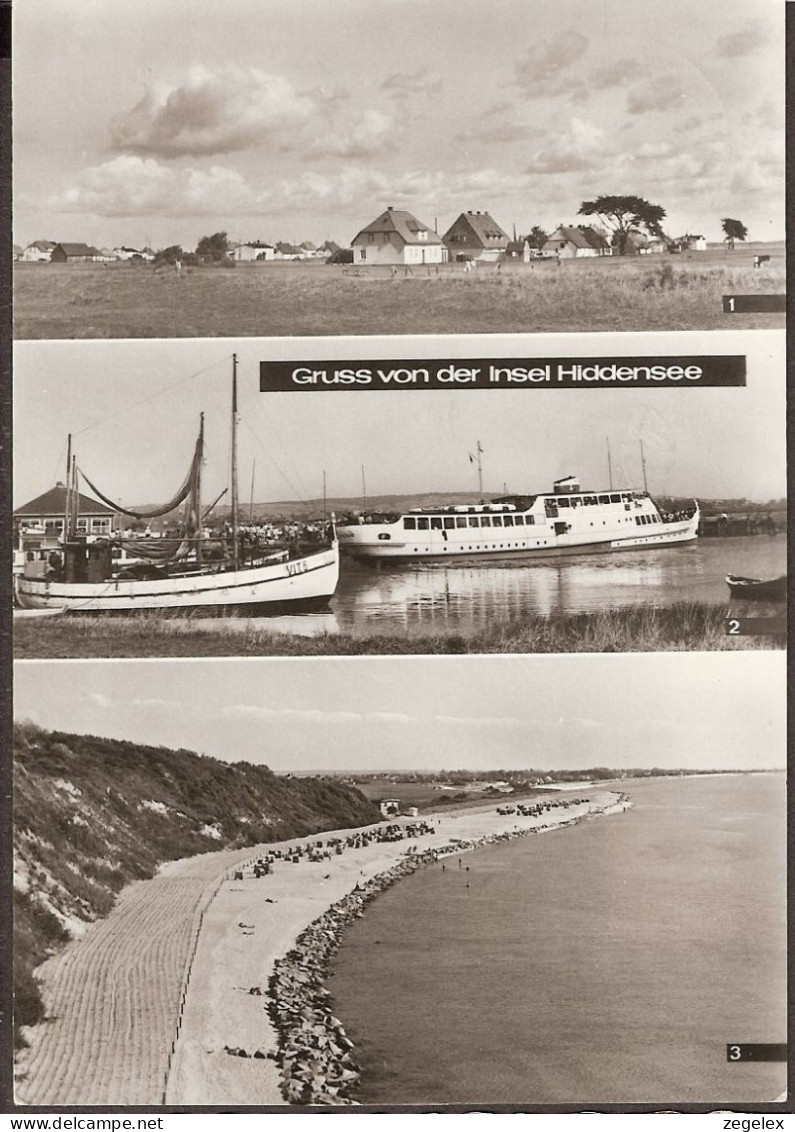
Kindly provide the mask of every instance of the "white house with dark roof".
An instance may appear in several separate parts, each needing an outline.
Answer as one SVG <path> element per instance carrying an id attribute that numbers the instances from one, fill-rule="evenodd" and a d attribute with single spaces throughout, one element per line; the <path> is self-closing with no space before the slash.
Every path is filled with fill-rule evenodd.
<path id="1" fill-rule="evenodd" d="M 406 265 L 439 264 L 447 261 L 447 249 L 439 235 L 415 218 L 410 212 L 389 207 L 370 224 L 359 232 L 351 242 L 354 265 Z"/>
<path id="2" fill-rule="evenodd" d="M 502 257 L 509 244 L 509 236 L 493 219 L 488 212 L 478 211 L 467 211 L 460 214 L 445 234 L 443 240 L 451 260 L 464 259 L 495 262 Z"/>
<path id="3" fill-rule="evenodd" d="M 286 242 L 281 241 L 276 243 L 274 253 L 274 258 L 284 260 L 296 260 L 301 258 L 301 248 Z"/>
<path id="4" fill-rule="evenodd" d="M 53 488 L 13 511 L 13 523 L 21 528 L 32 526 L 43 528 L 46 533 L 54 536 L 60 535 L 63 530 L 66 506 L 67 491 L 65 485 L 59 481 Z M 114 510 L 104 504 L 78 492 L 78 509 L 77 532 L 82 535 L 109 535 L 113 530 Z"/>
<path id="5" fill-rule="evenodd" d="M 28 245 L 22 252 L 19 259 L 24 262 L 50 262 L 52 252 L 56 245 L 54 242 L 46 240 L 37 240 Z"/>
<path id="6" fill-rule="evenodd" d="M 154 254 L 150 249 L 144 248 L 140 249 L 126 246 L 120 246 L 112 249 L 113 256 L 118 260 L 123 261 L 148 262 L 154 259 Z"/>
<path id="7" fill-rule="evenodd" d="M 539 254 L 532 250 L 528 238 L 510 240 L 505 249 L 505 256 L 506 260 L 528 263 L 534 254 Z"/>
<path id="8" fill-rule="evenodd" d="M 273 260 L 275 256 L 275 248 L 271 245 L 258 241 L 237 243 L 231 250 L 231 255 L 234 260 L 240 262 L 247 262 L 266 261 Z"/>
<path id="9" fill-rule="evenodd" d="M 606 237 L 589 226 L 560 226 L 549 237 L 542 247 L 542 253 L 546 256 L 553 255 L 559 258 L 584 258 L 611 255 L 612 250 Z"/>
<path id="10" fill-rule="evenodd" d="M 108 255 L 103 254 L 100 250 L 93 246 L 80 242 L 67 242 L 57 244 L 53 247 L 50 259 L 54 263 L 106 262 L 112 261 L 115 257 L 112 252 Z"/>
<path id="11" fill-rule="evenodd" d="M 700 234 L 691 234 L 687 233 L 673 241 L 683 251 L 707 251 L 707 242 L 705 237 Z"/>

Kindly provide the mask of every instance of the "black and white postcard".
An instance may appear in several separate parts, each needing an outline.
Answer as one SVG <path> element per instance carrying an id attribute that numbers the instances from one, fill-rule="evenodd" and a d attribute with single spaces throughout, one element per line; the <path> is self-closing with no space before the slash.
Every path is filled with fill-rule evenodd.
<path id="1" fill-rule="evenodd" d="M 737 1113 L 747 1132 L 788 1115 L 787 858 L 787 380 L 784 145 L 786 4 L 778 0 L 227 0 L 19 0 L 13 18 L 13 504 L 5 518 L 12 535 L 14 713 L 4 770 L 13 807 L 13 894 L 3 911 L 14 953 L 3 1098 L 21 1116 L 103 1114 L 167 1132 L 297 1114 L 409 1111 L 568 1114 Z"/>

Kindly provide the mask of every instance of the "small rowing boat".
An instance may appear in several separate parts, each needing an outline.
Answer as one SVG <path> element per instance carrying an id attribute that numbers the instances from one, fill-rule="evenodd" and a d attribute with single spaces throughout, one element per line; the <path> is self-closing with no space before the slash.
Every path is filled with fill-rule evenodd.
<path id="1" fill-rule="evenodd" d="M 725 578 L 732 597 L 743 600 L 784 602 L 787 597 L 787 575 L 771 580 L 765 580 L 728 574 Z"/>

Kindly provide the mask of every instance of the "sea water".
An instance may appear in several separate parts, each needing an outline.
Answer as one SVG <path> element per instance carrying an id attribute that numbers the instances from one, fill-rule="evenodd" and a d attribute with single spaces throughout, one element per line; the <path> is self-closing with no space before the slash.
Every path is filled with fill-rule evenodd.
<path id="1" fill-rule="evenodd" d="M 786 537 L 780 535 L 705 539 L 684 546 L 535 560 L 487 560 L 385 568 L 379 569 L 344 559 L 339 585 L 331 604 L 338 629 L 355 633 L 473 634 L 500 622 L 533 614 L 548 615 L 606 611 L 644 605 L 664 607 L 681 602 L 705 602 L 730 606 L 726 575 L 730 573 L 763 578 L 779 577 L 787 572 Z"/>
<path id="2" fill-rule="evenodd" d="M 427 867 L 382 895 L 347 933 L 328 984 L 364 1071 L 360 1099 L 366 1103 L 570 1104 L 609 1103 L 749 1103 L 775 1100 L 787 1088 L 783 1063 L 730 1063 L 726 1044 L 786 1042 L 785 785 L 783 774 L 664 779 L 623 785 L 635 803 L 628 812 L 490 847 Z"/>

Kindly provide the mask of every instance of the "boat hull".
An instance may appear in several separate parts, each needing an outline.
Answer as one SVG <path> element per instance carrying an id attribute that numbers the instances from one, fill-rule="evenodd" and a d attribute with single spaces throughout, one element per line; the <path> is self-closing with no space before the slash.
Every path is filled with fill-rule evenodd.
<path id="1" fill-rule="evenodd" d="M 257 616 L 291 612 L 308 612 L 325 608 L 335 592 L 339 575 L 339 550 L 336 544 L 331 548 L 306 557 L 244 568 L 235 571 L 223 570 L 150 580 L 112 579 L 99 583 L 68 583 L 20 578 L 17 582 L 17 599 L 23 609 L 61 609 L 68 614 L 127 614 L 146 611 L 222 616 L 231 614 Z"/>
<path id="2" fill-rule="evenodd" d="M 726 579 L 732 597 L 742 600 L 784 602 L 787 598 L 788 580 L 786 576 L 770 580 L 764 580 L 728 575 Z"/>
<path id="3" fill-rule="evenodd" d="M 341 548 L 344 554 L 368 563 L 401 565 L 411 562 L 439 563 L 454 561 L 467 561 L 478 562 L 499 560 L 530 561 L 579 555 L 648 549 L 682 545 L 695 541 L 698 533 L 698 516 L 692 519 L 663 524 L 661 528 L 647 533 L 586 539 L 567 536 L 543 535 L 535 531 L 523 544 L 519 539 L 509 540 L 475 551 L 456 546 L 452 541 L 444 545 L 436 538 L 434 546 L 420 546 L 392 541 L 387 543 L 366 539 L 366 535 L 346 540 L 344 530 L 340 530 Z M 363 528 L 354 529 L 354 536 Z"/>

